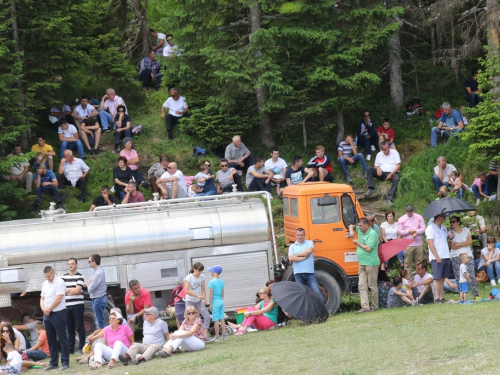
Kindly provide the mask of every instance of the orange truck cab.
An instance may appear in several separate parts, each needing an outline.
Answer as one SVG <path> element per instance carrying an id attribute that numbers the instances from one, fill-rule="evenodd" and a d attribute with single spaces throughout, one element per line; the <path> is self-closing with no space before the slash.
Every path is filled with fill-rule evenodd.
<path id="1" fill-rule="evenodd" d="M 297 228 L 303 228 L 306 234 L 306 238 L 314 242 L 315 271 L 321 291 L 324 295 L 328 310 L 332 314 L 338 310 L 341 300 L 341 293 L 350 293 L 358 287 L 358 263 L 356 255 L 356 247 L 348 233 L 349 224 L 357 224 L 359 218 L 365 217 L 350 185 L 321 182 L 313 182 L 285 187 L 283 194 L 283 215 L 286 247 L 295 242 L 295 232 Z M 282 275 L 282 280 L 293 280 L 293 268 L 290 264 Z"/>

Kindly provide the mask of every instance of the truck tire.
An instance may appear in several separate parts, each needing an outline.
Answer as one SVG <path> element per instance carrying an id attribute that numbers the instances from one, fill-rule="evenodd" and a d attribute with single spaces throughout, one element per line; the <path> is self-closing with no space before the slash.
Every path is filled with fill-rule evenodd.
<path id="1" fill-rule="evenodd" d="M 338 283 L 334 277 L 325 271 L 319 270 L 315 272 L 319 286 L 325 300 L 327 309 L 330 315 L 335 314 L 340 306 L 342 294 Z"/>

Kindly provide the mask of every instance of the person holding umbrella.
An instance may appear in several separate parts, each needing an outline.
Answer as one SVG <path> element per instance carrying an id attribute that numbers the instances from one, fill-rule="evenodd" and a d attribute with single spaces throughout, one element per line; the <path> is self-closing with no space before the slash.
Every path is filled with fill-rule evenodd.
<path id="1" fill-rule="evenodd" d="M 378 288 L 377 281 L 380 262 L 378 254 L 378 246 L 379 238 L 377 234 L 371 227 L 367 219 L 361 218 L 356 226 L 352 224 L 349 225 L 349 234 L 353 241 L 357 246 L 356 254 L 359 262 L 359 286 L 358 286 L 361 302 L 361 309 L 355 313 L 362 313 L 374 311 L 378 309 Z M 368 296 L 368 288 L 370 288 L 371 296 L 371 309 Z M 355 238 L 355 230 L 358 238 Z"/>
<path id="2" fill-rule="evenodd" d="M 294 273 L 295 281 L 307 286 L 311 288 L 320 298 L 323 302 L 325 302 L 320 290 L 314 270 L 314 258 L 313 254 L 314 250 L 314 242 L 305 239 L 305 230 L 302 228 L 298 228 L 295 233 L 296 237 L 296 242 L 290 246 L 288 258 L 290 262 L 292 262 Z"/>
<path id="3" fill-rule="evenodd" d="M 433 222 L 427 226 L 425 233 L 429 250 L 429 260 L 431 261 L 433 272 L 433 289 L 435 301 L 437 303 L 444 303 L 443 295 L 444 291 L 444 280 L 449 273 L 451 267 L 450 252 L 448 244 L 448 235 L 446 227 L 443 224 L 446 218 L 446 213 L 442 213 L 435 216 Z"/>

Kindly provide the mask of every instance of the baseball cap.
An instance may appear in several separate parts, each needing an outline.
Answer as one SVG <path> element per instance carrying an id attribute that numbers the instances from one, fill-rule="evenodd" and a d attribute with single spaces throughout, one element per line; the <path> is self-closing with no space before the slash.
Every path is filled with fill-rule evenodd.
<path id="1" fill-rule="evenodd" d="M 223 273 L 222 272 L 222 267 L 220 265 L 216 265 L 208 269 L 209 272 L 215 272 L 219 274 Z"/>
<path id="2" fill-rule="evenodd" d="M 144 310 L 145 312 L 149 314 L 153 314 L 156 318 L 157 317 L 159 316 L 159 312 L 157 308 L 153 306 L 145 309 Z"/>

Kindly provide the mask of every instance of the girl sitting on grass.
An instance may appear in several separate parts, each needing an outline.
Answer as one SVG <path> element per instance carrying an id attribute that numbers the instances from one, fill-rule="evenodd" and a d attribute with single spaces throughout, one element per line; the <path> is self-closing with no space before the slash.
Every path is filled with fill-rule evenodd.
<path id="1" fill-rule="evenodd" d="M 253 307 L 249 307 L 247 311 L 244 314 L 245 318 L 241 325 L 234 325 L 230 324 L 231 327 L 236 329 L 239 331 L 234 335 L 242 335 L 247 333 L 248 328 L 252 325 L 258 330 L 268 330 L 272 329 L 276 326 L 278 318 L 278 307 L 271 294 L 271 290 L 267 287 L 262 287 L 259 294 L 262 300 Z"/>

